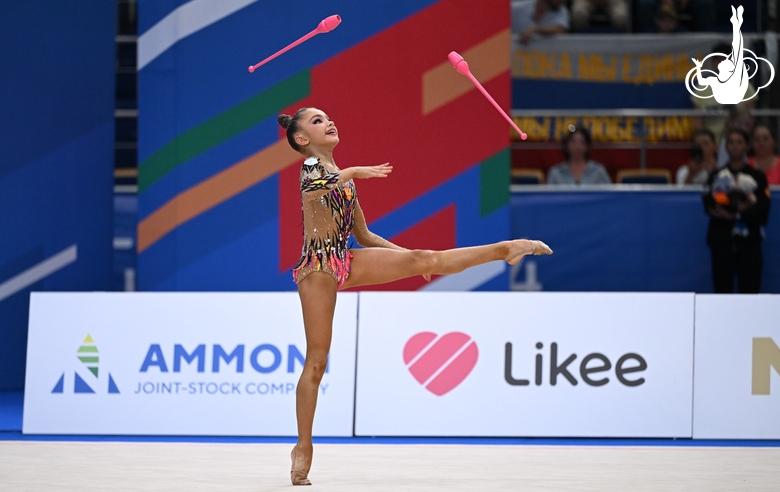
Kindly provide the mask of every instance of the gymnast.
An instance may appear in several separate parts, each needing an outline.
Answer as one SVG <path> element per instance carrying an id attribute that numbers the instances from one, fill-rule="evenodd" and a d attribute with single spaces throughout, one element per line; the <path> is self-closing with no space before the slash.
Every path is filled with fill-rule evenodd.
<path id="1" fill-rule="evenodd" d="M 353 179 L 386 178 L 393 171 L 389 163 L 373 166 L 338 169 L 333 157 L 333 151 L 339 140 L 337 128 L 327 114 L 317 108 L 301 108 L 292 116 L 281 114 L 277 121 L 285 129 L 288 141 L 292 148 L 306 157 L 300 173 L 304 236 L 302 255 L 292 274 L 301 300 L 307 347 L 305 363 L 297 388 L 296 401 L 298 440 L 291 452 L 291 480 L 294 485 L 311 485 L 307 477 L 313 458 L 312 429 L 319 385 L 325 371 L 331 342 L 332 324 L 338 290 L 361 286 L 385 283 L 421 274 L 428 282 L 432 275 L 453 274 L 483 263 L 502 259 L 514 265 L 526 254 L 543 255 L 552 254 L 552 250 L 541 241 L 521 239 L 480 246 L 437 251 L 425 250 L 406 250 L 369 231 L 356 194 Z M 347 243 L 351 233 L 363 249 L 349 250 Z"/>

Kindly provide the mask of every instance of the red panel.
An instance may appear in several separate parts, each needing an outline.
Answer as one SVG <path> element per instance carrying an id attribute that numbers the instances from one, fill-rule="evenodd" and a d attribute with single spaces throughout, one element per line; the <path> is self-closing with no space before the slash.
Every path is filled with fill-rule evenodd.
<path id="1" fill-rule="evenodd" d="M 408 249 L 425 249 L 442 250 L 451 249 L 456 246 L 455 235 L 455 205 L 453 204 L 434 214 L 397 235 L 388 239 L 392 242 Z M 385 284 L 360 287 L 349 290 L 356 291 L 397 291 L 416 290 L 423 286 L 427 283 L 422 276 L 408 278 Z"/>
<path id="2" fill-rule="evenodd" d="M 422 78 L 424 73 L 446 61 L 449 51 L 465 51 L 509 27 L 509 8 L 507 2 L 490 2 L 489 7 L 484 0 L 444 0 L 424 10 L 312 69 L 312 94 L 289 112 L 303 105 L 313 105 L 327 112 L 337 125 L 342 140 L 334 155 L 340 168 L 389 162 L 394 165 L 394 173 L 387 180 L 362 180 L 357 183 L 361 204 L 369 223 L 417 197 L 506 147 L 509 141 L 509 126 L 478 91 L 474 90 L 427 115 L 422 116 Z M 301 243 L 300 207 L 287 192 L 290 187 L 297 191 L 298 169 L 289 168 L 280 173 L 280 266 L 283 271 L 296 263 Z M 511 80 L 509 70 L 483 85 L 502 107 L 509 109 Z"/>

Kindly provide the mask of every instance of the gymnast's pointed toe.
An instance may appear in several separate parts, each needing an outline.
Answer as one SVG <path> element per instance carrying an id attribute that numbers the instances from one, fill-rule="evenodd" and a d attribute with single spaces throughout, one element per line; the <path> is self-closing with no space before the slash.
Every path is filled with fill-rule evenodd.
<path id="1" fill-rule="evenodd" d="M 550 255 L 554 253 L 551 248 L 543 242 L 539 240 L 532 241 L 534 246 L 532 251 L 533 255 Z"/>

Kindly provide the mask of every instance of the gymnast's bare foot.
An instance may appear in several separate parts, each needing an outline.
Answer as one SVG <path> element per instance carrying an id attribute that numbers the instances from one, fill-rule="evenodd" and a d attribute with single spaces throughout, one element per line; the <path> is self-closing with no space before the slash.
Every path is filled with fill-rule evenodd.
<path id="1" fill-rule="evenodd" d="M 517 264 L 526 254 L 541 255 L 548 255 L 554 253 L 544 242 L 537 240 L 530 240 L 522 239 L 509 242 L 509 253 L 506 258 L 507 262 L 512 265 Z"/>
<path id="2" fill-rule="evenodd" d="M 308 460 L 306 460 L 303 452 L 298 455 L 298 445 L 295 445 L 291 452 L 291 459 L 292 463 L 291 470 L 291 481 L 293 485 L 311 485 L 311 482 L 307 478 L 311 465 L 311 454 Z"/>

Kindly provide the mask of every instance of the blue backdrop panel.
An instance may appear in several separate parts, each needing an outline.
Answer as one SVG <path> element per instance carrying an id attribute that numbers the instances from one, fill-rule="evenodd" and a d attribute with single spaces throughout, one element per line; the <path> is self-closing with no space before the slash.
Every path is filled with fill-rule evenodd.
<path id="1" fill-rule="evenodd" d="M 24 2 L 0 2 L 0 57 L 3 61 L 3 75 L 0 79 L 0 124 L 3 130 L 0 140 L 0 248 L 0 389 L 23 389 L 30 290 L 107 290 L 111 289 L 112 245 L 113 125 L 116 3 L 102 0 L 71 2 L 29 0 Z"/>
<path id="2" fill-rule="evenodd" d="M 512 214 L 512 235 L 516 238 L 541 238 L 556 252 L 551 257 L 538 257 L 525 261 L 513 280 L 522 283 L 526 282 L 528 261 L 536 262 L 536 279 L 545 291 L 681 291 L 712 293 L 710 253 L 705 241 L 708 217 L 704 212 L 700 193 L 693 191 L 592 192 L 588 191 L 513 193 L 511 200 Z M 771 213 L 763 246 L 764 260 L 762 292 L 780 293 L 780 260 L 776 253 L 780 248 L 780 220 Z M 778 203 L 780 192 L 773 192 L 773 202 Z"/>

